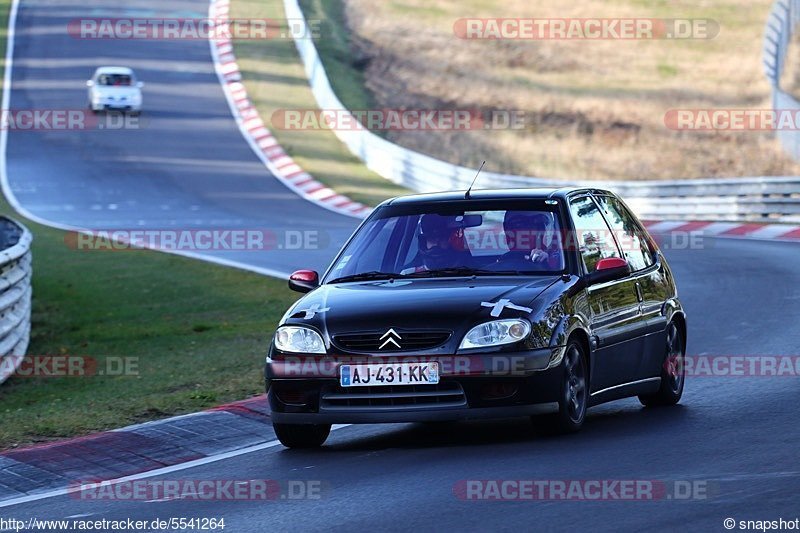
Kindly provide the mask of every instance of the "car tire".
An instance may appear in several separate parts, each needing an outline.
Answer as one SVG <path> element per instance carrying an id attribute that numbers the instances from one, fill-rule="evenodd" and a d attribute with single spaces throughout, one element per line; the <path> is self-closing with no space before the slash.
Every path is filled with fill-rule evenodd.
<path id="1" fill-rule="evenodd" d="M 331 424 L 309 425 L 303 425 L 274 423 L 273 428 L 278 439 L 286 448 L 315 448 L 321 446 L 327 438 L 331 429 Z"/>
<path id="2" fill-rule="evenodd" d="M 671 322 L 667 329 L 667 336 L 664 361 L 661 368 L 661 381 L 659 390 L 655 393 L 646 395 L 639 395 L 640 402 L 647 407 L 676 405 L 681 400 L 685 382 L 685 357 L 683 339 L 680 330 L 675 323 Z"/>
<path id="3" fill-rule="evenodd" d="M 555 428 L 561 433 L 571 433 L 580 430 L 584 421 L 588 404 L 588 367 L 584 347 L 573 338 L 568 344 L 565 351 L 563 363 L 563 374 L 558 404 L 559 408 L 558 412 L 555 416 Z"/>

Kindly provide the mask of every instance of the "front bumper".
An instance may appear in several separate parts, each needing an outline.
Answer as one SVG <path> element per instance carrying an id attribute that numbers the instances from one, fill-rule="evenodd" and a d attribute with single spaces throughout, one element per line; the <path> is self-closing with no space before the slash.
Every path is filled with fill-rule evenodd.
<path id="1" fill-rule="evenodd" d="M 96 100 L 90 103 L 91 108 L 96 111 L 108 110 L 129 111 L 141 111 L 141 101 L 133 100 L 122 101 L 116 100 Z"/>
<path id="2" fill-rule="evenodd" d="M 413 361 L 434 360 L 439 362 L 441 379 L 438 385 L 403 385 L 383 387 L 340 387 L 338 366 L 345 363 L 370 363 L 393 362 L 391 357 L 303 357 L 268 360 L 265 370 L 266 385 L 273 421 L 280 423 L 310 424 L 327 423 L 392 423 L 516 417 L 556 411 L 561 388 L 563 369 L 559 364 L 562 348 L 546 349 L 524 352 L 465 355 L 442 357 L 415 357 Z M 408 361 L 409 357 L 397 356 L 398 361 Z"/>
<path id="3" fill-rule="evenodd" d="M 310 413 L 296 413 L 272 412 L 272 420 L 277 423 L 296 424 L 352 424 L 367 423 L 371 424 L 386 423 L 438 422 L 469 420 L 511 418 L 554 413 L 558 411 L 558 403 L 554 401 L 537 404 L 478 408 L 467 407 L 458 409 L 398 410 L 383 412 L 358 411 L 343 413 L 330 413 L 326 412 Z"/>

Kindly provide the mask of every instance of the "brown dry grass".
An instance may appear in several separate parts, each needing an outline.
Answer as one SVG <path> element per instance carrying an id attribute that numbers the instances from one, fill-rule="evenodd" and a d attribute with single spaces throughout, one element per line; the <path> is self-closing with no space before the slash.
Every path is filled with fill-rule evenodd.
<path id="1" fill-rule="evenodd" d="M 527 118 L 523 131 L 417 132 L 390 132 L 387 137 L 400 144 L 464 166 L 476 166 L 484 158 L 490 170 L 558 178 L 641 179 L 797 174 L 800 166 L 783 153 L 772 134 L 760 132 L 678 132 L 664 127 L 664 115 L 670 108 L 767 108 L 770 102 L 768 85 L 761 70 L 761 38 L 771 0 L 705 0 L 701 1 L 585 0 L 570 3 L 541 0 L 395 0 L 388 2 L 349 0 L 344 5 L 355 69 L 363 69 L 371 106 L 391 108 L 435 108 L 446 107 L 525 110 Z M 720 22 L 721 33 L 710 40 L 603 41 L 520 41 L 463 40 L 454 37 L 453 22 L 461 17 L 635 17 L 710 18 Z"/>

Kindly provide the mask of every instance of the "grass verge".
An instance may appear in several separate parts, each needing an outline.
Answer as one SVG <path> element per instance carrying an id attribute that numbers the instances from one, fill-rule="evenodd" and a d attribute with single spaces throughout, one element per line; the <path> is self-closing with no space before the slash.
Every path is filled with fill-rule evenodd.
<path id="1" fill-rule="evenodd" d="M 0 386 L 0 450 L 33 443 L 45 442 L 198 410 L 263 392 L 262 364 L 267 342 L 284 309 L 296 298 L 283 281 L 263 277 L 256 274 L 153 251 L 77 251 L 65 245 L 64 232 L 24 220 L 14 212 L 0 194 L 0 213 L 21 220 L 33 233 L 33 303 L 32 334 L 29 355 L 74 355 L 95 358 L 99 370 L 117 370 L 118 358 L 127 358 L 129 375 L 41 378 L 14 377 Z M 6 34 L 9 0 L 0 0 L 0 57 L 5 57 Z"/>
<path id="2" fill-rule="evenodd" d="M 64 232 L 22 220 L 34 234 L 32 338 L 27 354 L 84 356 L 97 360 L 97 369 L 107 375 L 42 378 L 13 377 L 0 386 L 0 449 L 63 438 L 199 410 L 263 392 L 262 363 L 268 341 L 283 311 L 295 298 L 283 281 L 168 254 L 149 251 L 76 251 L 64 244 Z M 122 357 L 132 372 L 117 375 Z M 0 212 L 10 214 L 4 202 Z"/>
<path id="3" fill-rule="evenodd" d="M 233 47 L 249 97 L 260 113 L 263 120 L 283 147 L 301 167 L 321 182 L 359 202 L 374 205 L 389 197 L 407 193 L 407 189 L 401 188 L 367 169 L 329 130 L 288 130 L 276 128 L 271 119 L 276 111 L 290 109 L 317 109 L 317 105 L 306 79 L 303 67 L 292 39 L 282 39 L 237 41 Z M 282 0 L 234 0 L 231 5 L 231 18 L 285 20 Z M 320 2 L 318 10 L 306 17 L 310 19 L 322 19 L 321 36 L 337 35 L 336 40 L 322 39 L 331 53 L 347 54 L 347 39 L 333 30 L 337 22 L 332 19 L 340 11 L 330 2 Z M 340 81 L 338 89 L 344 89 L 344 94 L 365 96 L 362 78 L 348 76 Z M 367 108 L 369 103 L 364 99 L 354 108 Z M 354 98 L 348 97 L 346 106 L 352 104 Z M 329 73 L 335 76 L 335 69 Z"/>

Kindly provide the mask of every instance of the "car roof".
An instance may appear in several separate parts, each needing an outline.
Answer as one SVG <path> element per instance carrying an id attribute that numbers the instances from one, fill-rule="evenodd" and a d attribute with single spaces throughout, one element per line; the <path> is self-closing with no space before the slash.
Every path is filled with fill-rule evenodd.
<path id="1" fill-rule="evenodd" d="M 132 75 L 133 71 L 130 67 L 115 66 L 104 66 L 96 69 L 95 74 L 123 74 Z"/>
<path id="2" fill-rule="evenodd" d="M 576 194 L 584 193 L 613 194 L 609 191 L 597 188 L 577 187 L 536 187 L 534 188 L 495 189 L 483 189 L 470 191 L 469 198 L 465 198 L 466 191 L 457 191 L 415 194 L 396 197 L 385 201 L 380 205 L 400 205 L 420 203 L 435 203 L 439 202 L 500 200 L 529 199 L 565 199 Z"/>

